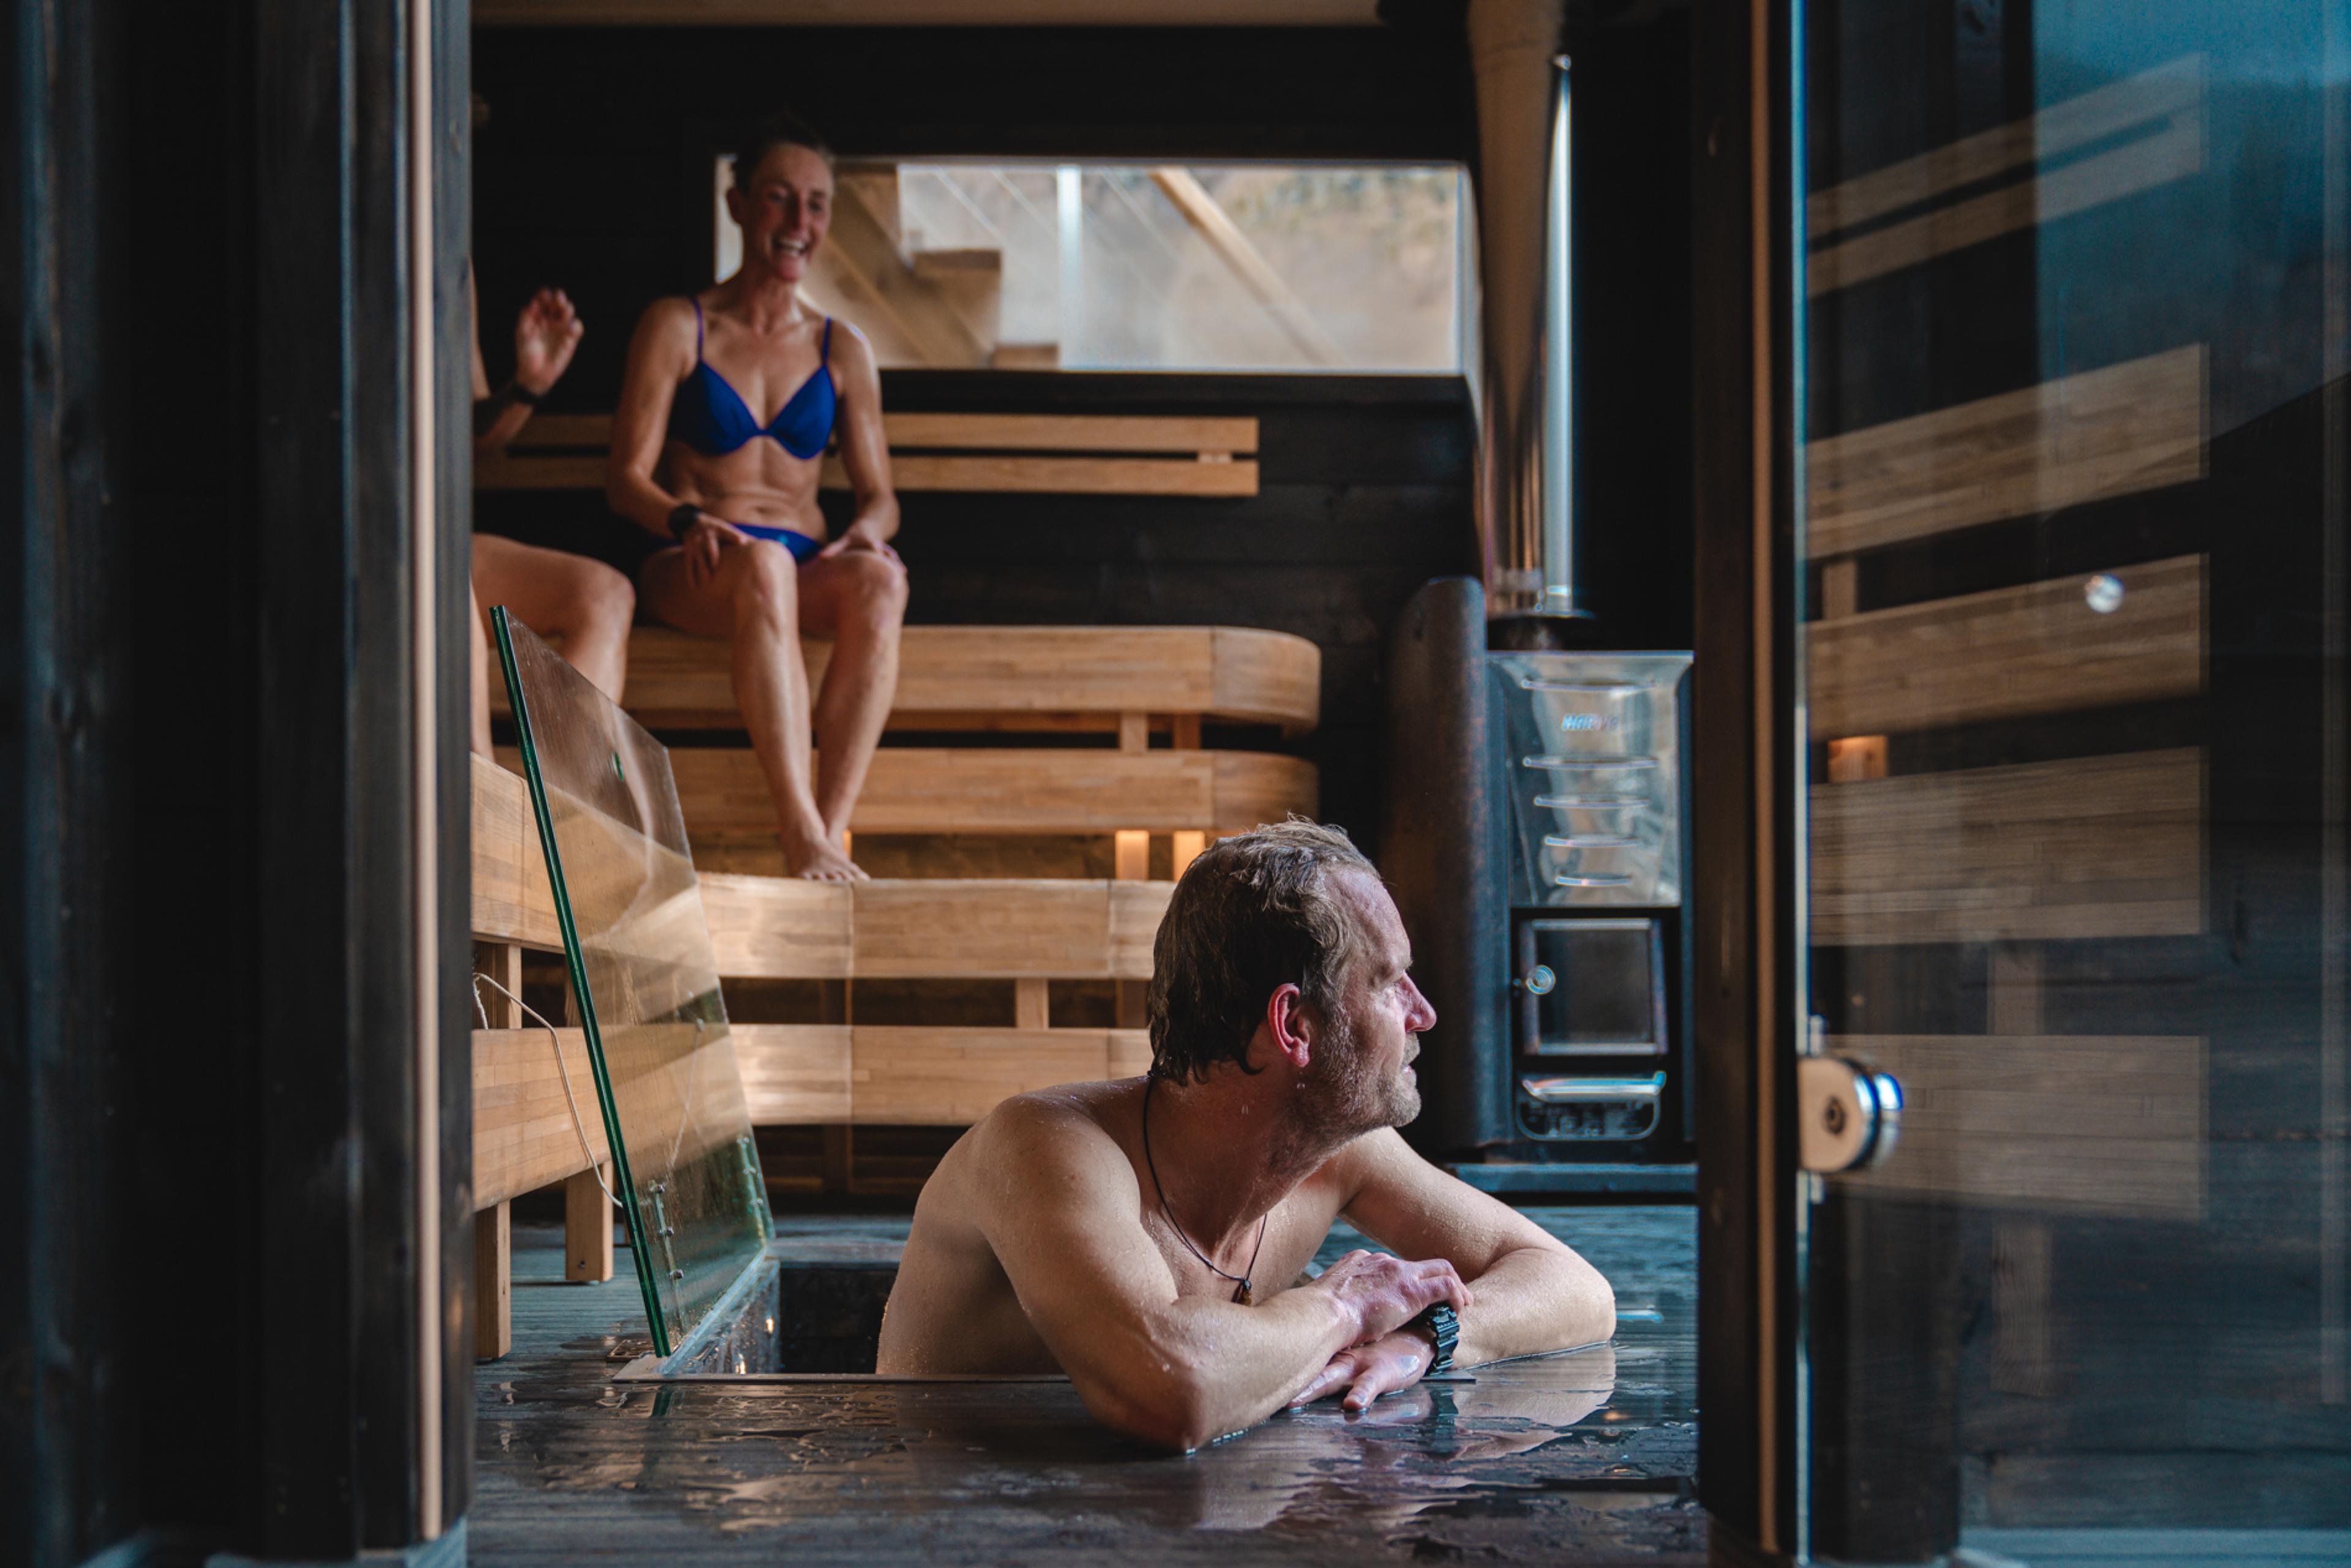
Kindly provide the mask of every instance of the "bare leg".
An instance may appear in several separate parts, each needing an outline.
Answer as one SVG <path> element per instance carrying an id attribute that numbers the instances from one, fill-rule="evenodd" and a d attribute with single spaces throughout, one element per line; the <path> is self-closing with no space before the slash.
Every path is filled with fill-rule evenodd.
<path id="1" fill-rule="evenodd" d="M 478 534 L 473 539 L 473 568 L 478 599 L 507 606 L 513 616 L 542 636 L 559 643 L 563 657 L 609 697 L 619 702 L 625 685 L 628 632 L 635 613 L 635 591 L 624 575 L 599 560 L 569 552 L 531 546 L 497 536 Z"/>
<path id="2" fill-rule="evenodd" d="M 644 601 L 660 619 L 692 634 L 731 640 L 734 692 L 778 812 L 778 831 L 787 861 L 799 876 L 839 882 L 863 878 L 829 834 L 812 790 L 810 712 L 806 672 L 799 648 L 799 604 L 796 565 L 782 548 L 764 540 L 726 547 L 716 569 L 698 585 L 688 580 L 683 550 L 667 549 L 649 559 L 642 574 Z"/>
<path id="3" fill-rule="evenodd" d="M 819 757 L 814 797 L 830 839 L 837 844 L 847 829 L 892 706 L 896 684 L 901 632 L 907 598 L 905 569 L 893 556 L 854 549 L 832 558 L 811 560 L 801 568 L 799 584 L 805 625 L 812 635 L 831 637 L 835 647 L 813 713 L 812 728 Z"/>

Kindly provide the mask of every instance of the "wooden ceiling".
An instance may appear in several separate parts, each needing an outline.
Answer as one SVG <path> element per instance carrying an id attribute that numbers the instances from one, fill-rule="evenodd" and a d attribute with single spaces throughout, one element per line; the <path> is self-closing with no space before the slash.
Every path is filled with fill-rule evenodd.
<path id="1" fill-rule="evenodd" d="M 475 25 L 488 26 L 1377 26 L 1376 0 L 476 0 L 471 11 Z"/>

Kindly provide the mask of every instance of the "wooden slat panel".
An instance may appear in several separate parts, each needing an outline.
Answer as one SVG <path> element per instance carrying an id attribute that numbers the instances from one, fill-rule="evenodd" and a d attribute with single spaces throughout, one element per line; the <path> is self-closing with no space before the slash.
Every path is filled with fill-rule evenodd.
<path id="1" fill-rule="evenodd" d="M 1906 1094 L 1898 1142 L 1886 1165 L 1836 1180 L 1862 1187 L 1945 1194 L 1979 1201 L 2059 1211 L 2197 1220 L 2205 1216 L 2205 1042 L 2193 1037 L 1854 1037 L 1834 1038 L 1830 1049 L 1870 1062 L 1895 1076 Z"/>
<path id="2" fill-rule="evenodd" d="M 892 478 L 895 491 L 1140 496 L 1247 497 L 1259 492 L 1259 466 L 1254 460 L 1207 461 L 1177 458 L 987 455 L 954 456 L 918 454 L 893 459 Z M 481 455 L 475 465 L 475 489 L 484 492 L 604 489 L 607 462 L 601 455 L 563 453 L 542 455 Z M 822 489 L 850 489 L 847 473 L 836 458 L 826 459 L 820 476 Z"/>
<path id="3" fill-rule="evenodd" d="M 1201 714 L 1280 724 L 1290 735 L 1311 730 L 1320 722 L 1321 648 L 1307 639 L 1265 630 L 1220 627 L 1213 629 L 1213 699 Z"/>
<path id="4" fill-rule="evenodd" d="M 1991 520 L 2035 515 L 2082 502 L 2188 482 L 2203 476 L 2207 373 L 2205 349 L 2198 344 L 1813 443 L 1808 448 L 1808 551 L 1814 559 L 1876 548 Z"/>
<path id="5" fill-rule="evenodd" d="M 1813 252 L 1807 265 L 1809 294 L 1817 297 L 2011 233 L 2027 229 L 2195 174 L 2204 167 L 2204 132 L 2200 110 L 2190 108 L 2145 137 L 2064 165 L 2036 178 L 2004 186 Z"/>
<path id="6" fill-rule="evenodd" d="M 702 900 L 719 975 L 731 978 L 844 978 L 852 973 L 852 887 L 802 880 L 701 872 Z"/>
<path id="7" fill-rule="evenodd" d="M 1815 739 L 1899 732 L 1939 726 L 2193 695 L 2204 685 L 2204 558 L 2189 556 L 2116 570 L 2126 594 L 2114 612 L 2100 614 L 2085 604 L 2083 578 L 2071 578 L 1813 622 L 1806 627 L 1809 719 Z"/>
<path id="8" fill-rule="evenodd" d="M 705 872 L 700 882 L 720 974 L 730 977 L 1147 978 L 1151 971 L 1151 945 L 1173 884 L 1053 879 L 880 879 L 851 884 L 820 884 L 791 879 Z"/>
<path id="9" fill-rule="evenodd" d="M 1811 792 L 1812 939 L 1827 946 L 2190 934 L 2202 930 L 2202 752 L 2185 748 L 1823 786 Z"/>
<path id="10" fill-rule="evenodd" d="M 536 826 L 533 821 L 525 780 L 496 763 L 479 757 L 472 758 L 471 854 L 472 858 L 471 920 L 473 935 L 479 939 L 513 943 L 544 950 L 559 949 L 561 942 Z"/>
<path id="11" fill-rule="evenodd" d="M 1288 633 L 1249 629 L 1203 627 L 990 627 L 921 626 L 904 629 L 893 723 L 934 727 L 944 715 L 1022 714 L 1058 717 L 1129 713 L 1203 715 L 1234 721 L 1278 724 L 1294 731 L 1311 728 L 1319 717 L 1321 653 L 1315 643 Z M 738 727 L 726 643 L 660 628 L 640 628 L 632 633 L 626 706 L 644 723 L 678 727 Z M 801 644 L 812 685 L 829 663 L 831 643 L 810 639 Z"/>
<path id="12" fill-rule="evenodd" d="M 470 13 L 475 25 L 486 26 L 1379 26 L 1374 0 L 996 0 L 977 8 L 965 0 L 485 0 Z"/>
<path id="13" fill-rule="evenodd" d="M 1004 1098 L 1063 1083 L 1134 1075 L 1149 1063 L 1148 1043 L 1140 1030 L 970 1029 L 810 1026 L 737 1026 L 737 1044 L 758 1125 L 846 1121 L 862 1124 L 965 1125 L 979 1120 Z M 835 1087 L 838 1062 L 847 1061 L 846 1110 Z"/>
<path id="14" fill-rule="evenodd" d="M 855 974 L 961 977 L 1018 977 L 1148 978 L 1152 944 L 1173 884 L 1044 879 L 977 879 L 956 883 L 874 881 L 846 886 L 790 879 L 704 873 L 699 898 L 721 975 L 732 977 L 844 978 Z M 559 950 L 560 941 L 523 779 L 493 764 L 475 758 L 473 813 L 475 934 L 482 939 Z M 1048 931 L 1061 931 L 1069 939 L 1049 949 L 1029 950 Z M 869 953 L 878 968 L 852 961 L 852 926 L 860 932 L 859 950 Z M 935 900 L 958 911 L 950 922 L 929 907 Z M 1090 909 L 1076 918 L 1092 935 L 1080 942 L 1071 911 Z"/>
<path id="15" fill-rule="evenodd" d="M 590 1167 L 564 1092 L 563 1071 L 568 1070 L 590 1148 L 599 1162 L 610 1158 L 582 1030 L 559 1030 L 564 1068 L 559 1069 L 546 1030 L 532 1028 L 473 1031 L 474 1202 L 477 1209 L 561 1180 Z"/>
<path id="16" fill-rule="evenodd" d="M 1249 418 L 903 413 L 885 415 L 893 486 L 899 490 L 1123 495 L 1249 496 L 1259 492 L 1257 463 L 1258 421 Z M 560 415 L 532 420 L 504 453 L 480 455 L 474 468 L 476 490 L 602 489 L 607 480 L 608 415 Z M 837 456 L 827 456 L 820 478 L 823 488 L 846 489 L 850 482 Z M 939 455 L 937 448 L 959 449 L 969 455 Z M 1042 455 L 1074 453 L 1127 455 Z"/>
<path id="17" fill-rule="evenodd" d="M 929 882 L 862 883 L 855 885 L 854 973 L 862 977 L 1111 977 L 1111 883 L 942 879 Z"/>
<path id="18" fill-rule="evenodd" d="M 758 1125 L 842 1124 L 852 1119 L 851 1087 L 851 1030 L 844 1026 L 799 1025 L 734 1025 L 733 1030 L 751 1121 Z"/>
<path id="19" fill-rule="evenodd" d="M 2200 103 L 2204 89 L 2203 57 L 2192 54 L 2043 110 L 2036 113 L 1860 176 L 1811 195 L 1807 204 L 1807 228 L 1814 240 L 1829 238 L 1843 229 L 1919 204 L 2031 162 L 2049 159 L 2190 109 Z"/>
<path id="20" fill-rule="evenodd" d="M 1110 903 L 1110 948 L 1107 966 L 1113 977 L 1145 981 L 1154 974 L 1155 940 L 1174 893 L 1175 883 L 1137 881 L 1113 881 L 1108 884 Z"/>
<path id="21" fill-rule="evenodd" d="M 1254 454 L 1259 446 L 1259 421 L 1254 417 L 1233 417 L 888 413 L 883 417 L 888 447 L 1038 453 L 1071 452 Z M 600 459 L 611 444 L 611 417 L 606 414 L 541 414 L 530 420 L 509 444 L 509 452 L 538 455 L 565 450 L 593 449 Z"/>
<path id="22" fill-rule="evenodd" d="M 856 1027 L 852 1032 L 852 1120 L 863 1124 L 965 1125 L 981 1119 L 1005 1097 L 1068 1082 L 1100 1081 L 1110 1077 L 1113 1030 L 1041 1030 Z"/>
<path id="23" fill-rule="evenodd" d="M 1312 764 L 1267 753 L 1141 752 L 885 747 L 878 752 L 851 824 L 859 832 L 1104 832 L 1125 829 L 1233 831 L 1316 808 L 1317 780 Z M 681 748 L 671 756 L 687 825 L 695 833 L 771 829 L 775 811 L 755 757 L 746 748 Z"/>
<path id="24" fill-rule="evenodd" d="M 1196 458 L 1032 456 L 1012 455 L 937 455 L 918 454 L 892 457 L 892 483 L 898 492 L 950 492 L 1219 497 L 1251 497 L 1259 492 L 1259 464 L 1247 458 L 1208 462 Z M 848 477 L 838 458 L 826 459 L 820 484 L 826 489 L 848 489 Z"/>
<path id="25" fill-rule="evenodd" d="M 894 413 L 883 417 L 890 449 L 929 448 L 1006 452 L 1251 453 L 1258 450 L 1259 421 L 1253 417 L 1168 417 L 1150 416 Z"/>

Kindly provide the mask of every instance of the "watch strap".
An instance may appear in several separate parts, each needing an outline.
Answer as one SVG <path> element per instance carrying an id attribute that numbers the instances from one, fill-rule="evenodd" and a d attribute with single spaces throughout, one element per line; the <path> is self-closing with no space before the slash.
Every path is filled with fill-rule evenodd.
<path id="1" fill-rule="evenodd" d="M 1458 1337 L 1458 1320 L 1457 1312 L 1449 1306 L 1439 1303 L 1429 1306 L 1409 1322 L 1408 1326 L 1426 1331 L 1432 1343 L 1435 1354 L 1424 1376 L 1450 1371 Z"/>

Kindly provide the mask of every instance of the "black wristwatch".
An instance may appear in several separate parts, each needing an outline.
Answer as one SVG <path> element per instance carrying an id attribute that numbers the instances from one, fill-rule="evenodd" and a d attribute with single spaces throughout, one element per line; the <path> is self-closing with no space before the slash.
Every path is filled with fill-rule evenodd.
<path id="1" fill-rule="evenodd" d="M 1429 1306 L 1406 1323 L 1405 1327 L 1426 1331 L 1434 1346 L 1434 1358 L 1423 1375 L 1440 1374 L 1450 1370 L 1458 1335 L 1458 1321 L 1457 1312 L 1448 1306 L 1439 1303 Z"/>
<path id="2" fill-rule="evenodd" d="M 670 510 L 667 520 L 668 529 L 674 538 L 682 541 L 701 516 L 699 507 L 690 503 L 683 503 Z"/>

